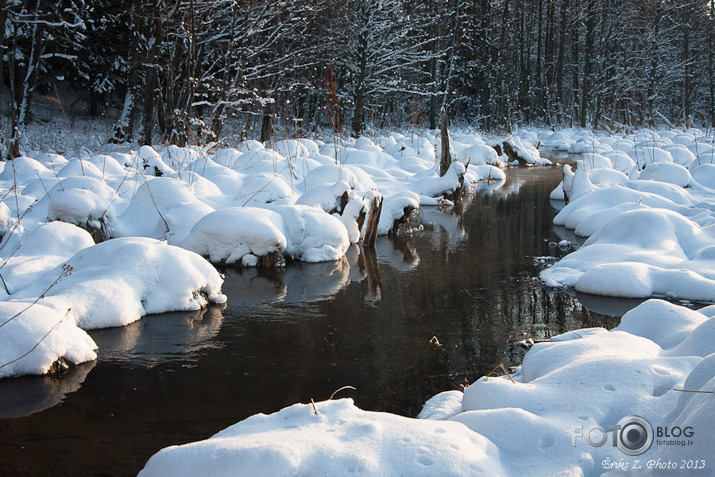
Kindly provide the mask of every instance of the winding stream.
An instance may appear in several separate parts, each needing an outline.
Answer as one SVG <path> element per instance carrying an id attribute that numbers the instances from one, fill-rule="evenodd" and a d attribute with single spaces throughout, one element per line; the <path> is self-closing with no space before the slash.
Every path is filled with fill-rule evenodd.
<path id="1" fill-rule="evenodd" d="M 99 360 L 73 368 L 63 378 L 31 377 L 0 381 L 0 467 L 3 475 L 135 475 L 153 453 L 166 446 L 205 438 L 238 421 L 258 412 L 270 413 L 293 403 L 324 400 L 344 384 L 358 389 L 342 391 L 339 397 L 353 397 L 359 407 L 414 416 L 431 395 L 471 382 L 500 364 L 519 365 L 525 351 L 507 341 L 527 337 L 543 339 L 573 328 L 617 325 L 618 316 L 638 302 L 575 296 L 545 289 L 535 277 L 545 264 L 533 257 L 560 256 L 568 252 L 552 246 L 568 236 L 551 225 L 556 211 L 547 198 L 560 179 L 559 168 L 509 170 L 505 185 L 485 185 L 458 210 L 424 209 L 422 220 L 435 224 L 394 239 L 381 236 L 374 252 L 363 252 L 354 245 L 343 262 L 323 264 L 292 264 L 278 272 L 228 271 L 223 291 L 230 297 L 227 306 L 194 313 L 174 313 L 152 316 L 126 327 L 90 332 L 99 346 Z M 434 335 L 441 345 L 429 344 Z"/>

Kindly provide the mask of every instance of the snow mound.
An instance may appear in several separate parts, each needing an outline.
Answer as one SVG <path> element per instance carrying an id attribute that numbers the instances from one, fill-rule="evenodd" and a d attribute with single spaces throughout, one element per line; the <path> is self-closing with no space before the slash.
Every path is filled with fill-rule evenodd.
<path id="1" fill-rule="evenodd" d="M 8 181 L 11 186 L 14 180 L 19 184 L 25 184 L 36 179 L 45 180 L 55 180 L 55 176 L 53 172 L 48 169 L 45 165 L 38 161 L 29 157 L 22 156 L 14 159 L 7 164 L 0 174 L 0 181 Z"/>
<path id="2" fill-rule="evenodd" d="M 182 243 L 182 247 L 208 257 L 213 263 L 224 262 L 228 264 L 239 263 L 246 257 L 245 262 L 276 252 L 282 253 L 286 246 L 287 241 L 282 231 L 283 227 L 281 214 L 268 210 L 249 207 L 235 207 L 218 210 L 205 216 L 196 223 L 188 236 Z"/>
<path id="3" fill-rule="evenodd" d="M 357 409 L 350 399 L 293 405 L 271 415 L 257 414 L 203 441 L 165 448 L 150 458 L 140 475 L 314 475 L 342 475 L 347 472 L 362 475 L 587 475 L 602 475 L 605 462 L 618 462 L 624 455 L 614 446 L 612 432 L 607 431 L 606 446 L 590 446 L 582 436 L 596 425 L 608 429 L 624 417 L 633 414 L 645 416 L 653 426 L 693 426 L 697 440 L 694 448 L 703 454 L 691 454 L 689 447 L 686 456 L 709 455 L 708 426 L 715 417 L 710 393 L 715 385 L 715 317 L 659 300 L 649 300 L 624 315 L 621 326 L 611 331 L 600 328 L 583 329 L 553 337 L 549 342 L 537 343 L 526 355 L 522 366 L 510 376 L 483 377 L 464 390 L 441 393 L 426 402 L 418 420 Z M 684 458 L 682 447 L 655 443 L 641 457 L 643 462 L 660 457 Z M 681 393 L 680 388 L 709 393 Z"/>
<path id="4" fill-rule="evenodd" d="M 35 283 L 43 277 L 47 272 L 60 266 L 81 250 L 94 245 L 94 241 L 88 232 L 74 225 L 57 221 L 40 225 L 31 231 L 14 235 L 10 238 L 2 251 L 3 267 L 2 276 L 10 293 L 14 293 Z"/>
<path id="5" fill-rule="evenodd" d="M 639 169 L 645 169 L 651 164 L 662 162 L 668 162 L 672 163 L 673 161 L 671 154 L 665 150 L 658 147 L 647 146 L 645 147 L 637 147 L 630 151 L 630 155 L 636 163 Z"/>
<path id="6" fill-rule="evenodd" d="M 338 260 L 342 258 L 350 245 L 348 231 L 340 220 L 318 208 L 296 205 L 294 206 L 277 206 L 273 210 L 282 216 L 284 227 L 284 231 L 287 241 L 285 254 L 299 260 L 312 263 Z"/>
<path id="7" fill-rule="evenodd" d="M 91 329 L 125 325 L 135 321 L 148 314 L 176 311 L 188 311 L 200 309 L 209 302 L 225 302 L 225 297 L 221 293 L 222 280 L 217 271 L 206 261 L 195 253 L 148 238 L 121 238 L 84 248 L 65 262 L 72 270 L 68 276 L 61 266 L 48 271 L 33 284 L 12 295 L 12 300 L 29 302 L 44 294 L 41 303 L 62 313 L 71 308 L 71 316 L 82 329 Z M 54 283 L 61 276 L 61 280 Z"/>
<path id="8" fill-rule="evenodd" d="M 705 164 L 691 170 L 690 172 L 693 178 L 699 185 L 715 190 L 715 164 Z"/>
<path id="9" fill-rule="evenodd" d="M 506 474 L 499 462 L 499 452 L 491 442 L 457 422 L 412 419 L 391 414 L 359 410 L 350 399 L 316 402 L 317 416 L 311 404 L 297 404 L 270 415 L 256 415 L 229 428 L 204 441 L 164 449 L 151 458 L 139 475 L 143 477 L 171 475 L 176 476 L 213 475 L 259 475 L 266 476 L 305 475 L 317 476 L 352 475 L 403 475 L 418 476 L 439 475 L 490 476 Z"/>
<path id="10" fill-rule="evenodd" d="M 212 262 L 239 263 L 245 266 L 256 266 L 259 258 L 277 252 L 296 259 L 308 262 L 317 262 L 338 260 L 343 257 L 350 244 L 347 229 L 340 220 L 317 208 L 296 205 L 294 206 L 276 206 L 272 210 L 249 207 L 237 207 L 221 209 L 210 214 L 198 221 L 182 244 L 184 248 L 209 257 Z"/>
<path id="11" fill-rule="evenodd" d="M 649 165 L 646 169 L 642 171 L 639 177 L 640 180 L 651 180 L 673 184 L 682 187 L 687 187 L 693 183 L 693 179 L 688 169 L 679 164 L 662 162 L 664 163 L 656 163 Z"/>
<path id="12" fill-rule="evenodd" d="M 51 220 L 59 220 L 97 231 L 108 227 L 114 216 L 113 204 L 120 198 L 113 189 L 100 179 L 80 176 L 62 180 L 61 184 L 56 185 L 48 194 L 49 200 L 47 217 Z M 103 238 L 108 238 L 109 231 L 105 230 Z"/>
<path id="13" fill-rule="evenodd" d="M 704 228 L 675 212 L 662 209 L 638 208 L 619 214 L 594 233 L 580 249 L 570 254 L 550 268 L 541 272 L 541 278 L 550 286 L 561 286 L 572 287 L 581 292 L 603 295 L 639 298 L 653 296 L 665 296 L 704 301 L 712 301 L 715 296 L 715 268 L 712 263 L 715 257 L 715 227 Z"/>
<path id="14" fill-rule="evenodd" d="M 71 363 L 76 364 L 96 359 L 96 344 L 86 332 L 76 326 L 74 322 L 67 314 L 67 310 L 57 310 L 38 304 L 28 307 L 28 303 L 0 301 L 0 373 L 0 378 L 4 378 L 29 374 L 45 374 L 59 358 L 63 358 Z"/>
<path id="15" fill-rule="evenodd" d="M 150 180 L 141 185 L 125 211 L 118 217 L 112 227 L 114 237 L 130 237 L 135 236 L 157 238 L 167 237 L 171 244 L 178 244 L 182 242 L 196 222 L 206 215 L 214 211 L 212 207 L 197 199 L 190 185 L 178 179 L 166 177 L 158 177 Z"/>

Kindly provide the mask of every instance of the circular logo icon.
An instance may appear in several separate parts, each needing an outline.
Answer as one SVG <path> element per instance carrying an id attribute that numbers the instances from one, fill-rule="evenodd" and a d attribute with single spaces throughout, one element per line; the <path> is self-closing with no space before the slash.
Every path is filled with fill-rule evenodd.
<path id="1" fill-rule="evenodd" d="M 652 446 L 654 435 L 652 427 L 648 421 L 642 417 L 638 416 L 628 416 L 623 418 L 617 423 L 616 432 L 618 433 L 616 440 L 618 449 L 628 456 L 637 456 L 646 452 Z"/>

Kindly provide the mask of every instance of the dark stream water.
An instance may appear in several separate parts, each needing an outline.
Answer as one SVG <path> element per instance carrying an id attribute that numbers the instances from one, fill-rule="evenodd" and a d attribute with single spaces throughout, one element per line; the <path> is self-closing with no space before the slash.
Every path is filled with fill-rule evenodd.
<path id="1" fill-rule="evenodd" d="M 372 254 L 353 247 L 344 262 L 314 265 L 290 264 L 285 270 L 269 272 L 228 272 L 224 288 L 229 305 L 196 313 L 174 313 L 152 316 L 126 327 L 91 332 L 99 347 L 99 361 L 77 366 L 61 378 L 31 377 L 0 381 L 0 475 L 136 475 L 150 456 L 163 447 L 206 438 L 251 414 L 273 412 L 292 403 L 325 400 L 340 386 L 353 385 L 358 391 L 342 391 L 340 397 L 352 396 L 359 407 L 416 416 L 425 400 L 441 391 L 454 389 L 492 370 L 497 364 L 518 365 L 525 352 L 507 341 L 530 336 L 542 339 L 574 328 L 617 325 L 618 316 L 636 303 L 568 295 L 547 290 L 535 278 L 543 265 L 533 258 L 565 254 L 548 243 L 564 238 L 565 231 L 554 231 L 551 221 L 556 211 L 548 201 L 549 193 L 560 180 L 559 168 L 511 170 L 503 187 L 485 185 L 458 210 L 424 210 L 423 219 L 435 225 L 395 239 L 382 237 Z M 442 343 L 438 348 L 429 343 L 433 335 Z"/>

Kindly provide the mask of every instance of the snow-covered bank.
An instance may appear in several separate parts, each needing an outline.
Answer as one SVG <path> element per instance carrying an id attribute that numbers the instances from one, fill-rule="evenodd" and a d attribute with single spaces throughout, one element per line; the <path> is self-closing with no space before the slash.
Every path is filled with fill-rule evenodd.
<path id="1" fill-rule="evenodd" d="M 452 142 L 454 162 L 445 175 L 440 178 L 434 147 L 440 142 L 433 132 L 410 138 L 396 133 L 373 141 L 367 138 L 332 145 L 306 139 L 277 141 L 268 147 L 256 141 L 246 141 L 233 148 L 215 149 L 141 146 L 138 150 L 69 158 L 55 153 L 25 151 L 25 156 L 0 165 L 0 261 L 0 346 L 0 377 L 46 373 L 54 363 L 78 363 L 95 359 L 97 346 L 83 330 L 126 325 L 147 314 L 196 309 L 227 300 L 221 293 L 222 278 L 209 262 L 247 266 L 284 264 L 284 258 L 309 262 L 342 260 L 351 244 L 360 241 L 363 224 L 374 203 L 383 202 L 377 233 L 389 234 L 405 216 L 422 205 L 450 204 L 442 198 L 462 187 L 469 189 L 479 180 L 503 181 L 506 162 L 476 134 L 455 134 Z M 527 138 L 512 141 L 524 161 L 545 164 Z"/>
<path id="2" fill-rule="evenodd" d="M 22 261 L 16 268 L 31 267 L 35 272 L 33 281 L 0 302 L 2 320 L 0 327 L 0 377 L 46 373 L 58 358 L 76 364 L 96 358 L 96 345 L 84 330 L 125 325 L 139 319 L 146 314 L 199 309 L 209 302 L 222 303 L 227 299 L 221 292 L 222 279 L 214 268 L 197 254 L 148 238 L 113 239 L 100 244 L 87 246 L 55 267 L 51 263 L 43 263 L 42 256 L 38 260 Z M 55 222 L 42 226 L 56 228 Z M 44 265 L 46 270 L 37 270 Z"/>
<path id="3" fill-rule="evenodd" d="M 581 137 L 563 132 L 544 135 L 544 142 L 555 148 L 578 153 L 575 174 L 568 165 L 564 170 L 564 181 L 552 192 L 552 199 L 571 199 L 555 218 L 553 223 L 573 229 L 577 235 L 589 237 L 581 248 L 541 273 L 541 277 L 549 286 L 573 288 L 582 292 L 601 295 L 641 298 L 656 296 L 710 302 L 715 302 L 715 189 L 711 188 L 715 181 L 715 168 L 712 164 L 711 144 L 713 140 L 696 131 L 683 133 L 650 131 L 640 135 L 617 137 Z"/>
<path id="4" fill-rule="evenodd" d="M 628 415 L 641 415 L 654 427 L 692 429 L 691 445 L 673 445 L 655 440 L 648 450 L 637 457 L 645 470 L 648 463 L 671 459 L 702 460 L 702 475 L 711 475 L 715 468 L 709 458 L 710 434 L 715 417 L 715 406 L 712 396 L 715 386 L 715 306 L 696 311 L 659 300 L 649 300 L 625 315 L 615 330 L 595 329 L 575 330 L 535 345 L 526 355 L 523 365 L 511 376 L 482 378 L 465 390 L 442 393 L 428 401 L 419 419 L 359 410 L 349 399 L 291 406 L 273 415 L 255 415 L 204 441 L 164 449 L 151 458 L 140 475 L 323 475 L 350 473 L 358 475 L 602 475 L 614 461 L 633 464 L 633 459 L 612 445 L 612 431 L 608 431 L 606 444 L 595 448 L 582 437 L 593 428 L 594 441 L 599 426 L 607 430 Z"/>

